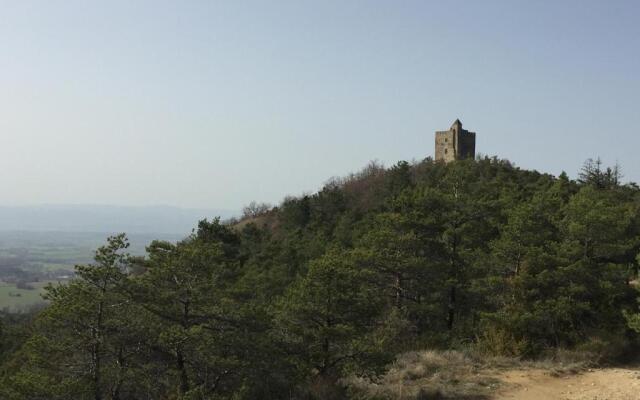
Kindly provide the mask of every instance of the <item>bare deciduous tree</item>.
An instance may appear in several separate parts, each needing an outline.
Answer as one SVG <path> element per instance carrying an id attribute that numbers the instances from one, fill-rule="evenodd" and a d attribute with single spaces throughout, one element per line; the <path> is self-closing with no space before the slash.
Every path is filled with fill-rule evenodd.
<path id="1" fill-rule="evenodd" d="M 243 218 L 253 218 L 261 215 L 271 210 L 272 206 L 267 203 L 259 203 L 252 201 L 249 205 L 245 206 L 242 211 L 243 215 Z"/>

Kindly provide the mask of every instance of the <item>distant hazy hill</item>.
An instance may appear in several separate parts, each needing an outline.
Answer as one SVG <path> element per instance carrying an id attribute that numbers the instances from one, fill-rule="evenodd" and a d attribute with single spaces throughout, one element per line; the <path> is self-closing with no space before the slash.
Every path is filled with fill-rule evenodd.
<path id="1" fill-rule="evenodd" d="M 220 216 L 223 220 L 237 214 L 228 210 L 185 209 L 167 206 L 135 207 L 91 205 L 43 205 L 41 206 L 0 206 L 0 231 L 54 231 L 77 232 L 111 232 L 189 234 L 200 219 Z"/>

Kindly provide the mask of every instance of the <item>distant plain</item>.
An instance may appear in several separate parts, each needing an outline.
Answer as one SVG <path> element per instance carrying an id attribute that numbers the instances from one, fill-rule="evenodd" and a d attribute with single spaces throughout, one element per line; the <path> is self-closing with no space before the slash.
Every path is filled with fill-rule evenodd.
<path id="1" fill-rule="evenodd" d="M 74 265 L 91 263 L 96 249 L 103 244 L 111 233 L 105 232 L 58 232 L 0 231 L 0 310 L 15 312 L 27 311 L 31 307 L 44 301 L 41 296 L 47 283 L 65 282 L 73 276 Z M 169 234 L 165 233 L 153 234 L 134 234 L 129 235 L 130 244 L 129 251 L 130 255 L 144 255 L 146 246 L 153 240 L 177 241 L 184 238 L 186 234 Z M 16 288 L 17 281 L 33 289 Z"/>

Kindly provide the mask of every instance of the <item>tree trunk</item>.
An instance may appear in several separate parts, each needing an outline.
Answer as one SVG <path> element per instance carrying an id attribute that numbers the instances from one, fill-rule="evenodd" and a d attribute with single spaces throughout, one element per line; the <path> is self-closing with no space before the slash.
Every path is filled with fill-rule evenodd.
<path id="1" fill-rule="evenodd" d="M 459 277 L 459 273 L 457 263 L 456 261 L 457 257 L 457 238 L 454 234 L 451 250 L 450 265 L 453 282 L 450 287 L 449 296 L 448 312 L 447 327 L 450 332 L 453 328 L 456 310 L 456 287 L 458 283 Z"/>
<path id="2" fill-rule="evenodd" d="M 104 306 L 102 300 L 98 305 L 98 310 L 96 326 L 92 331 L 92 341 L 93 339 L 92 350 L 93 377 L 94 395 L 94 400 L 102 400 L 101 389 L 101 357 L 100 353 L 101 349 L 102 332 L 103 306 Z"/>
<path id="3" fill-rule="evenodd" d="M 120 391 L 123 383 L 124 375 L 125 363 L 122 346 L 120 346 L 118 352 L 117 362 L 118 366 L 117 380 L 115 386 L 112 391 L 112 400 L 120 400 Z"/>
<path id="4" fill-rule="evenodd" d="M 186 394 L 189 390 L 189 384 L 187 371 L 183 354 L 181 350 L 177 350 L 177 366 L 180 373 L 180 394 L 182 395 Z"/>
<path id="5" fill-rule="evenodd" d="M 456 287 L 454 283 L 450 288 L 448 314 L 447 327 L 450 332 L 453 328 L 456 308 Z"/>
<path id="6" fill-rule="evenodd" d="M 396 309 L 400 309 L 402 305 L 402 285 L 401 274 L 396 272 L 395 277 L 395 295 Z"/>
<path id="7" fill-rule="evenodd" d="M 185 359 L 181 349 L 176 350 L 177 356 L 177 366 L 180 373 L 180 394 L 182 395 L 186 394 L 189 390 L 189 382 Z M 183 301 L 183 314 L 182 327 L 186 330 L 189 326 L 190 300 L 185 300 L 187 301 Z"/>

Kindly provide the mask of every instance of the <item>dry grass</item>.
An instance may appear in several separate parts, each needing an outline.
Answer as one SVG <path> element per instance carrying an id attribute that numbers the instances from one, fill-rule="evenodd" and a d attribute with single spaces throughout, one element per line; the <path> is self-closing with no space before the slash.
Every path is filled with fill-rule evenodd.
<path id="1" fill-rule="evenodd" d="M 272 230 L 277 224 L 277 220 L 275 212 L 269 211 L 258 216 L 252 217 L 246 217 L 240 220 L 231 226 L 232 229 L 238 232 L 248 225 L 252 223 L 261 228 L 265 226 Z"/>
<path id="2" fill-rule="evenodd" d="M 532 369 L 548 371 L 552 375 L 561 375 L 579 372 L 587 368 L 589 364 L 582 355 L 575 353 L 558 353 L 548 359 L 537 361 L 522 361 L 515 358 L 483 356 L 472 352 L 427 350 L 407 353 L 400 355 L 387 373 L 376 382 L 360 378 L 350 378 L 347 383 L 356 398 L 369 399 L 404 399 L 408 400 L 447 399 L 488 399 L 501 385 L 499 377 L 502 372 L 509 370 L 521 370 Z"/>

